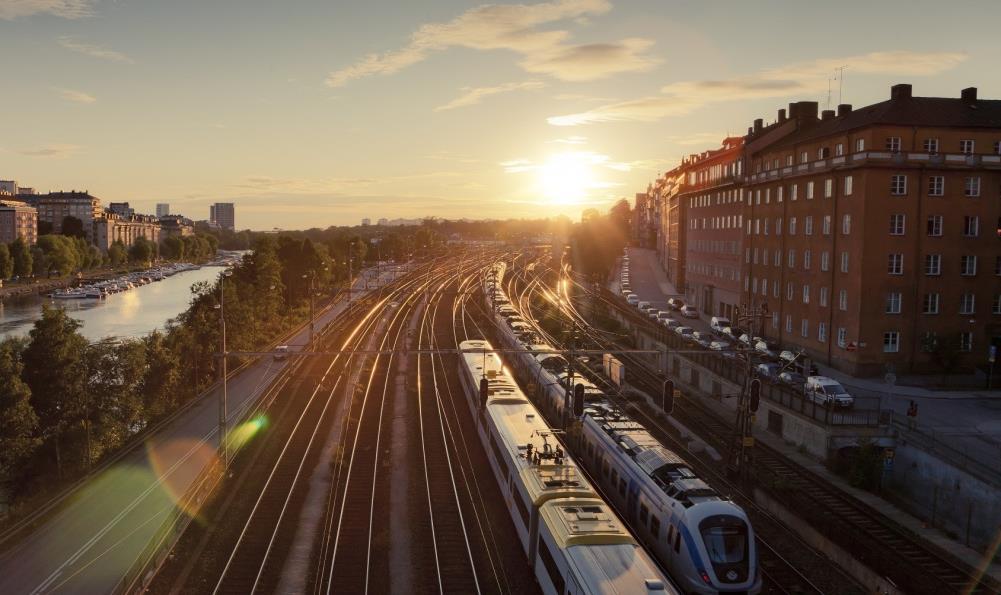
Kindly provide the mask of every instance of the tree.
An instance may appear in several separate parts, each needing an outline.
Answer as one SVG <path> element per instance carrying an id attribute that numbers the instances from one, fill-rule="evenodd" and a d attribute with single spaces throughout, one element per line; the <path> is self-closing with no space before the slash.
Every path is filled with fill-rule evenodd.
<path id="1" fill-rule="evenodd" d="M 20 277 L 26 277 L 31 276 L 33 269 L 33 258 L 29 247 L 22 237 L 18 237 L 15 241 L 11 243 L 9 248 L 13 264 L 13 274 Z"/>
<path id="2" fill-rule="evenodd" d="M 171 350 L 165 336 L 157 330 L 143 339 L 147 369 L 142 380 L 141 393 L 147 421 L 159 419 L 174 409 L 178 403 L 177 394 L 181 377 L 181 363 L 179 355 Z"/>
<path id="3" fill-rule="evenodd" d="M 77 269 L 83 267 L 73 239 L 65 236 L 51 234 L 38 238 L 37 248 L 43 253 L 46 265 L 45 272 L 56 271 L 61 275 L 67 275 Z"/>
<path id="4" fill-rule="evenodd" d="M 14 263 L 8 245 L 0 242 L 0 279 L 5 279 L 9 278 L 13 275 Z"/>
<path id="5" fill-rule="evenodd" d="M 58 472 L 62 473 L 62 444 L 74 423 L 79 420 L 80 405 L 84 394 L 86 369 L 82 358 L 88 344 L 86 340 L 78 331 L 80 323 L 72 319 L 62 310 L 43 305 L 42 317 L 37 321 L 29 334 L 30 340 L 22 355 L 23 368 L 21 377 L 31 390 L 31 403 L 38 417 L 41 439 L 53 449 Z"/>
<path id="6" fill-rule="evenodd" d="M 86 237 L 82 220 L 73 216 L 65 216 L 62 221 L 61 229 L 62 231 L 62 235 L 71 237 L 84 238 Z"/>
<path id="7" fill-rule="evenodd" d="M 20 353 L 23 348 L 23 341 L 12 339 L 0 340 L 0 378 L 5 379 L 0 385 L 0 484 L 9 492 L 24 484 L 20 479 L 31 456 L 40 444 L 35 432 L 38 424 L 38 419 L 30 403 L 31 391 L 21 378 L 22 366 L 20 359 Z"/>
<path id="8" fill-rule="evenodd" d="M 145 238 L 139 237 L 129 249 L 129 259 L 134 263 L 147 264 L 155 257 L 156 245 Z"/>
<path id="9" fill-rule="evenodd" d="M 53 233 L 54 227 L 52 222 L 39 219 L 37 226 L 37 232 L 38 236 L 46 235 Z"/>
<path id="10" fill-rule="evenodd" d="M 84 364 L 86 368 L 86 382 L 84 394 L 80 404 L 80 421 L 85 434 L 85 466 L 89 467 L 103 452 L 115 449 L 123 443 L 142 422 L 142 403 L 140 392 L 146 366 L 145 347 L 140 340 L 117 341 L 108 339 L 87 346 L 84 356 Z"/>
<path id="11" fill-rule="evenodd" d="M 108 258 L 112 267 L 118 267 L 125 263 L 128 257 L 128 252 L 123 243 L 119 239 L 109 246 L 108 251 Z"/>

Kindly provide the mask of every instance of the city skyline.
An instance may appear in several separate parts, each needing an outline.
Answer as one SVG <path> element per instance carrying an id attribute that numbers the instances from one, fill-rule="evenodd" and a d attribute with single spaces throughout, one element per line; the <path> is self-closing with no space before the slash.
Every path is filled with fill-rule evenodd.
<path id="1" fill-rule="evenodd" d="M 242 227 L 261 229 L 357 224 L 364 217 L 499 218 L 566 214 L 576 219 L 585 207 L 607 208 L 619 197 L 630 197 L 683 156 L 745 132 L 752 120 L 796 100 L 840 102 L 866 105 L 880 101 L 891 83 L 912 83 L 917 96 L 953 96 L 956 89 L 977 85 L 983 98 L 1001 98 L 1001 80 L 990 66 L 990 17 L 965 22 L 963 39 L 889 36 L 892 31 L 931 31 L 958 20 L 951 8 L 927 2 L 868 5 L 848 1 L 832 11 L 723 3 L 713 6 L 573 0 L 489 6 L 474 2 L 438 2 L 421 9 L 385 2 L 343 7 L 302 2 L 293 14 L 265 3 L 243 4 L 235 28 L 232 5 L 169 4 L 30 0 L 0 3 L 0 52 L 24 57 L 8 66 L 13 81 L 4 104 L 24 117 L 8 123 L 0 147 L 7 176 L 43 191 L 87 188 L 106 203 L 129 200 L 139 212 L 152 213 L 158 201 L 199 220 L 215 202 L 236 202 Z M 821 17 L 830 31 L 852 31 L 852 45 L 816 35 L 814 23 Z M 774 35 L 775 14 L 782 14 L 783 45 L 753 43 L 754 36 Z M 999 10 L 989 2 L 971 8 L 986 16 Z M 181 47 L 174 42 L 180 29 L 190 41 Z"/>

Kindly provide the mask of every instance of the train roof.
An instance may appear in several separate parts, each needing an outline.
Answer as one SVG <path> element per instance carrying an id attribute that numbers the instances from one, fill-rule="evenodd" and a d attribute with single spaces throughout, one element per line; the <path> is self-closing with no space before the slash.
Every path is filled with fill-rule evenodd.
<path id="1" fill-rule="evenodd" d="M 649 476 L 668 496 L 680 502 L 687 508 L 700 503 L 724 500 L 714 489 L 696 475 L 686 462 L 674 452 L 664 447 L 644 426 L 627 415 L 608 401 L 588 403 L 585 413 L 596 425 L 616 443 L 621 450 L 630 456 L 642 472 Z"/>
<path id="2" fill-rule="evenodd" d="M 486 377 L 488 381 L 488 403 L 492 403 L 497 399 L 502 399 L 506 402 L 527 403 L 527 399 L 513 379 L 504 368 L 503 363 L 498 354 L 491 352 L 482 353 L 470 352 L 464 352 L 462 356 L 467 367 L 474 377 Z M 460 349 L 482 349 L 489 350 L 493 349 L 489 342 L 482 340 L 472 340 L 460 342 Z"/>
<path id="3" fill-rule="evenodd" d="M 564 552 L 583 588 L 592 593 L 632 594 L 637 593 L 677 593 L 667 579 L 604 501 L 596 498 L 586 499 L 573 498 L 548 502 L 541 507 L 540 513 L 556 543 Z"/>

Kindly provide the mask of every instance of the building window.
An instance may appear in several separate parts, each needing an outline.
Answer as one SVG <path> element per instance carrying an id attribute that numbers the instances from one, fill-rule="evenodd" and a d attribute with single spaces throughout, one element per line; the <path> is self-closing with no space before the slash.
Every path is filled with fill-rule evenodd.
<path id="1" fill-rule="evenodd" d="M 928 216 L 927 227 L 927 235 L 937 237 L 942 236 L 943 224 L 943 217 L 939 215 Z"/>
<path id="2" fill-rule="evenodd" d="M 796 256 L 795 249 L 791 249 L 788 251 L 787 266 L 790 269 L 795 269 Z"/>
<path id="3" fill-rule="evenodd" d="M 894 214 L 890 216 L 889 235 L 905 235 L 905 214 Z"/>
<path id="4" fill-rule="evenodd" d="M 844 214 L 842 221 L 842 235 L 850 235 L 851 231 L 851 214 Z"/>
<path id="5" fill-rule="evenodd" d="M 818 325 L 818 331 L 817 338 L 819 342 L 826 342 L 827 338 L 827 334 L 826 323 L 820 322 Z"/>
<path id="6" fill-rule="evenodd" d="M 774 253 L 773 256 L 773 266 L 777 267 L 781 266 L 781 251 L 777 249 Z"/>
<path id="7" fill-rule="evenodd" d="M 965 178 L 964 193 L 966 197 L 979 197 L 981 189 L 981 176 L 971 176 Z"/>
<path id="8" fill-rule="evenodd" d="M 1001 314 L 1001 294 L 995 294 L 993 298 L 992 305 L 992 314 Z"/>
<path id="9" fill-rule="evenodd" d="M 892 253 L 888 255 L 888 261 L 887 272 L 891 275 L 903 275 L 903 254 L 899 253 Z"/>
<path id="10" fill-rule="evenodd" d="M 941 274 L 941 254 L 928 254 L 925 258 L 925 274 L 928 276 L 937 276 Z"/>
<path id="11" fill-rule="evenodd" d="M 785 323 L 785 330 L 787 333 L 791 333 L 793 324 L 792 320 L 792 316 L 787 314 L 786 316 Z"/>
<path id="12" fill-rule="evenodd" d="M 961 255 L 961 276 L 975 276 L 977 271 L 977 255 Z"/>
<path id="13" fill-rule="evenodd" d="M 975 152 L 975 144 L 974 140 L 970 139 L 961 139 L 960 142 L 960 151 L 962 154 L 971 155 Z"/>
<path id="14" fill-rule="evenodd" d="M 853 176 L 849 175 L 844 177 L 843 184 L 843 196 L 851 196 L 853 192 Z"/>
<path id="15" fill-rule="evenodd" d="M 792 300 L 794 291 L 794 287 L 792 282 L 787 283 L 786 299 L 788 300 Z"/>
<path id="16" fill-rule="evenodd" d="M 829 252 L 825 251 L 821 253 L 821 271 L 825 271 L 825 272 L 829 270 Z M 999 263 L 1001 263 L 1001 257 L 999 257 Z"/>
<path id="17" fill-rule="evenodd" d="M 899 343 L 900 339 L 898 331 L 891 331 L 887 332 L 884 332 L 883 343 L 883 351 L 889 353 L 895 353 L 899 351 Z"/>
<path id="18" fill-rule="evenodd" d="M 812 235 L 813 229 L 813 216 L 807 216 L 804 220 L 804 234 L 808 236 Z"/>
<path id="19" fill-rule="evenodd" d="M 901 310 L 901 292 L 891 292 L 886 295 L 885 309 L 885 313 L 890 314 L 900 314 Z"/>
<path id="20" fill-rule="evenodd" d="M 828 307 L 829 292 L 829 288 L 825 286 L 820 288 L 819 296 L 819 300 L 820 306 L 824 307 Z"/>
<path id="21" fill-rule="evenodd" d="M 906 195 L 907 191 L 907 176 L 902 174 L 896 174 L 891 176 L 890 193 L 895 196 L 899 196 Z"/>
<path id="22" fill-rule="evenodd" d="M 938 138 L 926 138 L 923 142 L 923 147 L 925 152 L 931 154 L 938 154 Z"/>
<path id="23" fill-rule="evenodd" d="M 778 186 L 776 190 L 776 198 L 779 203 L 783 202 L 783 192 L 784 188 L 782 186 Z"/>
<path id="24" fill-rule="evenodd" d="M 826 178 L 824 184 L 824 198 L 831 198 L 833 195 L 833 180 L 830 178 Z"/>
<path id="25" fill-rule="evenodd" d="M 928 186 L 928 196 L 944 196 L 944 176 L 930 176 Z"/>
<path id="26" fill-rule="evenodd" d="M 802 290 L 802 300 L 804 304 L 808 304 L 810 300 L 810 289 L 809 285 L 804 284 Z"/>
<path id="27" fill-rule="evenodd" d="M 837 143 L 835 146 L 835 156 L 840 156 L 844 154 L 844 147 L 843 143 Z"/>
<path id="28" fill-rule="evenodd" d="M 779 313 L 777 312 L 773 312 L 772 315 L 772 327 L 776 329 L 779 327 Z M 777 283 L 776 286 L 777 288 Z"/>
<path id="29" fill-rule="evenodd" d="M 809 270 L 811 266 L 811 251 L 808 249 L 803 251 L 803 270 Z"/>
<path id="30" fill-rule="evenodd" d="M 796 217 L 790 217 L 789 222 L 789 235 L 793 236 L 796 235 L 796 224 L 797 222 Z"/>
<path id="31" fill-rule="evenodd" d="M 786 156 L 785 165 L 788 166 L 792 166 L 793 164 L 794 158 L 792 154 Z"/>
<path id="32" fill-rule="evenodd" d="M 775 224 L 775 231 L 776 235 L 781 235 L 782 233 L 782 224 L 783 222 L 781 217 L 780 217 L 776 219 Z"/>
<path id="33" fill-rule="evenodd" d="M 977 237 L 979 234 L 979 216 L 964 216 L 964 237 Z"/>
<path id="34" fill-rule="evenodd" d="M 846 250 L 841 253 L 841 273 L 847 273 L 849 268 L 849 254 Z"/>
<path id="35" fill-rule="evenodd" d="M 809 323 L 808 319 L 802 319 L 801 324 L 801 336 L 805 338 L 809 336 Z"/>
<path id="36" fill-rule="evenodd" d="M 831 231 L 831 219 L 830 215 L 824 215 L 822 223 L 822 229 L 823 235 L 830 235 Z"/>
<path id="37" fill-rule="evenodd" d="M 900 137 L 888 137 L 886 140 L 886 150 L 890 152 L 895 153 L 899 152 L 901 147 L 901 141 Z"/>
<path id="38" fill-rule="evenodd" d="M 793 184 L 791 185 L 791 189 L 790 200 L 792 201 L 796 201 L 798 197 L 798 184 Z"/>
<path id="39" fill-rule="evenodd" d="M 860 138 L 855 140 L 855 152 L 861 152 L 865 150 L 865 143 L 864 139 Z"/>
<path id="40" fill-rule="evenodd" d="M 807 163 L 809 160 L 808 152 L 806 151 L 802 151 L 800 157 L 800 163 Z"/>
<path id="41" fill-rule="evenodd" d="M 972 351 L 973 336 L 973 332 L 961 332 L 960 335 L 960 351 L 964 352 L 968 352 Z"/>
<path id="42" fill-rule="evenodd" d="M 806 187 L 806 200 L 810 200 L 814 198 L 814 181 L 808 181 Z"/>
<path id="43" fill-rule="evenodd" d="M 843 327 L 839 327 L 837 331 L 837 342 L 838 346 L 844 348 L 847 343 L 847 329 Z"/>
<path id="44" fill-rule="evenodd" d="M 936 293 L 929 293 L 924 295 L 923 302 L 923 314 L 939 314 L 940 298 L 940 294 Z"/>
<path id="45" fill-rule="evenodd" d="M 961 295 L 959 313 L 964 315 L 969 314 L 975 314 L 975 294 L 971 293 L 965 293 Z"/>
<path id="46" fill-rule="evenodd" d="M 841 289 L 839 293 L 839 309 L 842 311 L 847 311 L 848 307 L 848 297 L 846 289 Z"/>

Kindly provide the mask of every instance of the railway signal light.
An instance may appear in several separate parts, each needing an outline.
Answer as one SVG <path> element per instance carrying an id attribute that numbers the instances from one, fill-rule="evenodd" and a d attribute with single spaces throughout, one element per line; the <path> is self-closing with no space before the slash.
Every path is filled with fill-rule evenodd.
<path id="1" fill-rule="evenodd" d="M 760 399 L 760 395 L 761 381 L 755 377 L 750 384 L 750 399 L 749 408 L 751 412 L 755 412 L 758 410 Z"/>
<path id="2" fill-rule="evenodd" d="M 675 396 L 674 382 L 669 379 L 664 381 L 663 385 L 662 400 L 662 408 L 665 413 L 669 414 L 673 413 Z"/>
<path id="3" fill-rule="evenodd" d="M 573 413 L 574 417 L 579 418 L 583 416 L 584 410 L 584 402 L 585 386 L 581 384 L 574 385 L 573 398 Z"/>
<path id="4" fill-rule="evenodd" d="M 489 380 L 484 375 L 480 381 L 479 390 L 481 403 L 484 407 L 486 405 L 489 394 Z"/>

